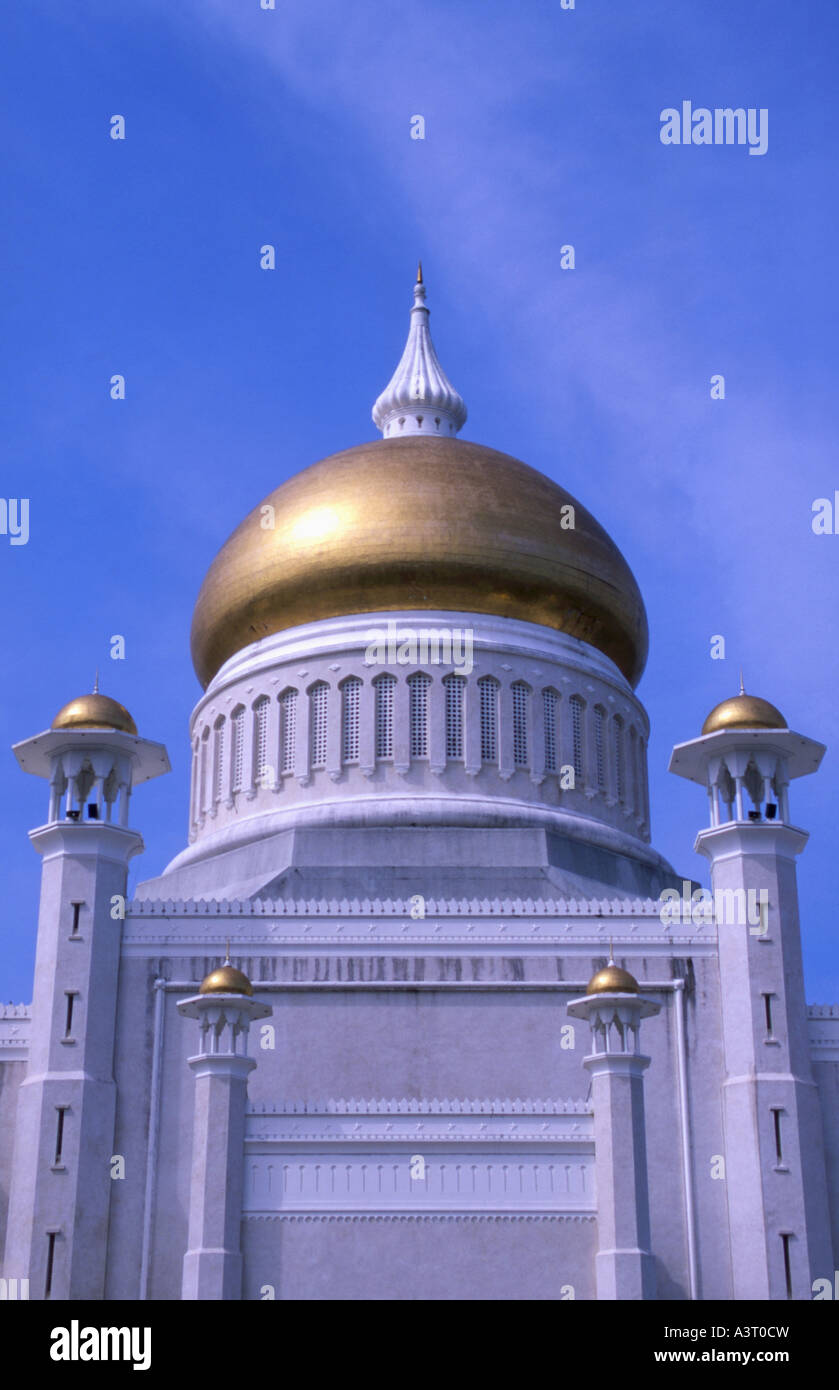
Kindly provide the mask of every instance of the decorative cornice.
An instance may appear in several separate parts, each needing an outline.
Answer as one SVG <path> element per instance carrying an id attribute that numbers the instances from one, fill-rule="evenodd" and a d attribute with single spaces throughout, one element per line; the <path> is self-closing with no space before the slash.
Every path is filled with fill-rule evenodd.
<path id="1" fill-rule="evenodd" d="M 31 1005 L 21 1004 L 0 1005 L 0 1058 L 3 1062 L 26 1061 L 29 1054 L 31 1023 Z"/>
<path id="2" fill-rule="evenodd" d="M 194 899 L 186 900 L 136 899 L 126 904 L 126 917 L 172 916 L 369 916 L 402 917 L 412 920 L 415 898 L 379 899 L 305 899 L 285 898 L 273 900 L 256 898 L 243 900 Z M 425 901 L 425 917 L 488 916 L 526 917 L 613 916 L 635 916 L 661 919 L 662 902 L 648 898 L 558 899 L 507 898 L 479 899 L 437 899 L 429 897 Z"/>
<path id="3" fill-rule="evenodd" d="M 414 1213 L 400 1212 L 374 1213 L 243 1213 L 243 1219 L 247 1221 L 312 1222 L 341 1222 L 345 1223 L 368 1222 L 467 1222 L 471 1223 L 486 1222 L 595 1222 L 596 1214 L 591 1212 L 555 1213 L 550 1212 L 530 1213 L 499 1212 L 465 1213 L 432 1212 Z"/>
<path id="4" fill-rule="evenodd" d="M 491 1099 L 487 1098 L 421 1099 L 401 1097 L 388 1099 L 382 1098 L 354 1099 L 334 1098 L 315 1100 L 283 1100 L 273 1104 L 264 1102 L 247 1105 L 247 1115 L 296 1115 L 389 1114 L 411 1115 L 418 1114 L 486 1114 L 490 1115 L 509 1114 L 544 1115 L 591 1114 L 591 1106 L 583 1099 L 539 1099 L 523 1098 Z"/>

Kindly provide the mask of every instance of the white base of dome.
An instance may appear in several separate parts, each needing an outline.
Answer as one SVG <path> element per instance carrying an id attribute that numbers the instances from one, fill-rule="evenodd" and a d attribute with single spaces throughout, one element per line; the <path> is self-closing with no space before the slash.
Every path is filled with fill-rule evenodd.
<path id="1" fill-rule="evenodd" d="M 256 642 L 226 662 L 198 704 L 191 721 L 193 759 L 190 847 L 178 864 L 291 827 L 314 825 L 381 825 L 564 826 L 575 837 L 596 840 L 601 834 L 620 851 L 635 852 L 649 840 L 646 765 L 647 717 L 630 686 L 609 658 L 580 639 L 531 623 L 464 612 L 412 611 L 358 615 L 306 625 Z"/>

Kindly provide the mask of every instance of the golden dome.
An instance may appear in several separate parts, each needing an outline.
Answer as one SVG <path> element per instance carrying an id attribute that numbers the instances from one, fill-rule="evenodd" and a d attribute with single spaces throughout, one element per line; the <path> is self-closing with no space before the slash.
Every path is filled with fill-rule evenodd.
<path id="1" fill-rule="evenodd" d="M 67 703 L 56 715 L 51 726 L 53 730 L 76 728 L 81 729 L 111 729 L 137 736 L 137 728 L 131 715 L 123 705 L 116 701 L 95 691 L 81 696 Z"/>
<path id="2" fill-rule="evenodd" d="M 611 957 L 608 964 L 594 975 L 587 986 L 586 994 L 591 995 L 616 992 L 637 994 L 639 989 L 638 983 L 632 974 L 617 966 Z"/>
<path id="3" fill-rule="evenodd" d="M 766 700 L 747 694 L 741 690 L 739 694 L 721 702 L 710 712 L 702 727 L 702 736 L 722 730 L 735 729 L 785 729 L 789 726 L 778 709 Z"/>
<path id="4" fill-rule="evenodd" d="M 646 613 L 634 576 L 614 543 L 592 516 L 556 483 L 522 462 L 490 448 L 452 438 L 414 435 L 362 444 L 323 459 L 282 484 L 246 517 L 215 557 L 198 595 L 192 626 L 192 657 L 199 678 L 205 686 L 226 660 L 251 642 L 294 626 L 332 617 L 370 612 L 431 609 L 483 613 L 538 623 L 582 639 L 608 655 L 634 685 L 644 669 L 648 639 Z M 572 505 L 574 529 L 567 529 Z"/>
<path id="5" fill-rule="evenodd" d="M 228 957 L 224 963 L 206 976 L 199 987 L 199 994 L 230 993 L 236 993 L 251 996 L 253 992 L 253 987 L 247 976 L 241 971 L 231 965 Z"/>

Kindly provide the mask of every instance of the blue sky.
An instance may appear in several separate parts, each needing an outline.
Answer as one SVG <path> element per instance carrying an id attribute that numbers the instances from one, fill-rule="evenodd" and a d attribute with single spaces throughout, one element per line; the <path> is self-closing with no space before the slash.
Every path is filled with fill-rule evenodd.
<path id="1" fill-rule="evenodd" d="M 1 18 L 0 99 L 7 164 L 2 227 L 3 496 L 31 498 L 30 542 L 14 547 L 0 535 L 0 586 L 7 662 L 0 707 L 3 747 L 37 732 L 101 670 L 102 689 L 128 704 L 143 734 L 167 743 L 174 773 L 138 790 L 132 810 L 148 846 L 133 878 L 153 877 L 186 842 L 189 712 L 199 693 L 187 647 L 192 607 L 208 562 L 241 517 L 278 483 L 323 455 L 376 436 L 369 414 L 404 345 L 416 256 L 423 256 L 436 349 L 471 413 L 462 435 L 517 455 L 563 484 L 610 530 L 635 571 L 649 610 L 652 655 L 639 690 L 652 719 L 650 759 L 654 844 L 682 871 L 707 882 L 692 842 L 707 813 L 702 791 L 665 773 L 671 746 L 696 734 L 710 706 L 735 690 L 741 664 L 748 688 L 776 702 L 793 727 L 829 745 L 821 773 L 792 785 L 793 819 L 812 833 L 799 870 L 809 1000 L 839 1001 L 839 961 L 832 918 L 839 762 L 835 623 L 839 537 L 812 534 L 811 503 L 837 488 L 834 84 L 839 14 L 833 2 L 579 0 L 571 12 L 555 1 L 428 0 L 423 4 L 279 0 L 273 12 L 250 0 L 111 3 L 28 0 Z M 10 752 L 2 758 L 3 1001 L 30 999 L 40 863 L 25 834 L 45 817 L 46 784 L 21 774 Z M 682 103 L 769 109 L 769 151 L 755 158 L 743 147 L 663 147 L 659 112 Z M 277 246 L 277 271 L 258 269 L 262 244 Z M 109 399 L 109 377 L 125 374 L 126 401 Z M 125 636 L 126 660 L 109 660 L 110 635 Z M 711 374 L 725 374 L 726 400 L 710 400 Z M 576 247 L 576 270 L 560 270 L 560 245 Z M 109 139 L 111 115 L 126 117 L 126 140 Z M 727 660 L 710 660 L 713 634 L 725 636 Z M 409 138 L 413 114 L 426 119 L 426 140 Z"/>

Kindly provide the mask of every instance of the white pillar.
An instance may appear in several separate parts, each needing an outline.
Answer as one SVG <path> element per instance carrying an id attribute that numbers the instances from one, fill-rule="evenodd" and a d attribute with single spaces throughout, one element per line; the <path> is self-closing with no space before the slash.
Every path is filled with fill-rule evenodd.
<path id="1" fill-rule="evenodd" d="M 568 1005 L 568 1015 L 590 1021 L 594 1049 L 582 1062 L 591 1075 L 594 1118 L 598 1237 L 596 1272 L 598 1300 L 653 1300 L 656 1296 L 655 1262 L 651 1251 L 646 1148 L 643 1074 L 651 1059 L 637 1051 L 640 1019 L 657 1014 L 661 1007 L 655 1002 L 630 993 L 615 992 L 587 996 Z"/>
<path id="2" fill-rule="evenodd" d="M 409 708 L 410 692 L 405 675 L 397 677 L 393 693 L 393 762 L 394 770 L 401 775 L 407 774 L 410 769 L 410 717 Z"/>
<path id="3" fill-rule="evenodd" d="M 193 1137 L 188 1243 L 183 1264 L 182 1297 L 186 1300 L 241 1300 L 243 1263 L 240 1238 L 244 1175 L 244 1134 L 247 1076 L 257 1063 L 247 1055 L 247 1033 L 251 1021 L 271 1015 L 271 1008 L 240 994 L 198 994 L 178 1003 L 179 1012 L 200 1022 L 200 1052 L 188 1060 L 195 1079 Z"/>
<path id="4" fill-rule="evenodd" d="M 343 719 L 344 694 L 340 685 L 336 684 L 328 687 L 327 704 L 326 758 L 325 769 L 332 782 L 336 782 L 341 778 L 342 766 Z"/>
<path id="5" fill-rule="evenodd" d="M 294 772 L 301 786 L 307 786 L 311 779 L 312 698 L 310 691 L 300 688 L 296 701 L 295 751 Z"/>
<path id="6" fill-rule="evenodd" d="M 439 775 L 445 772 L 447 759 L 446 744 L 446 716 L 445 712 L 446 692 L 442 679 L 433 675 L 428 691 L 429 723 L 429 766 L 432 773 Z"/>
<path id="7" fill-rule="evenodd" d="M 545 781 L 545 738 L 544 697 L 543 688 L 531 689 L 529 697 L 529 710 L 530 718 L 528 758 L 531 782 L 538 786 Z"/>
<path id="8" fill-rule="evenodd" d="M 512 778 L 515 770 L 513 756 L 513 700 L 511 686 L 509 680 L 504 680 L 501 684 L 499 694 L 498 731 L 499 775 L 502 780 L 506 781 Z"/>
<path id="9" fill-rule="evenodd" d="M 788 1263 L 792 1298 L 811 1299 L 813 1281 L 832 1261 L 821 1113 L 811 1065 L 798 911 L 795 860 L 808 839 L 801 830 L 771 822 L 729 825 L 700 832 L 695 848 L 711 862 L 711 886 L 717 902 L 730 902 L 732 912 L 717 908 L 724 1067 L 722 1094 L 725 1141 L 725 1186 L 728 1203 L 734 1299 L 786 1299 Z M 748 920 L 750 906 L 754 919 L 763 893 L 765 924 Z M 767 1029 L 765 995 L 771 996 L 772 1036 Z M 746 904 L 746 921 L 728 919 L 739 916 L 739 900 Z"/>
<path id="10" fill-rule="evenodd" d="M 35 849 L 43 856 L 32 1018 L 32 1038 L 26 1076 L 18 1092 L 4 1264 L 5 1277 L 29 1277 L 33 1298 L 57 1300 L 102 1300 L 105 1296 L 106 1240 L 112 1184 L 109 1160 L 114 1151 L 116 1092 L 113 1064 L 122 921 L 111 917 L 111 897 L 125 895 L 129 859 L 144 848 L 140 834 L 116 826 L 81 820 L 55 822 L 29 834 Z M 66 991 L 76 993 L 72 1046 L 65 1042 Z M 74 902 L 84 904 L 80 932 L 71 938 Z"/>
<path id="11" fill-rule="evenodd" d="M 51 824 L 59 818 L 60 803 L 63 786 L 63 776 L 61 772 L 59 763 L 54 776 L 50 783 L 50 794 L 48 820 Z"/>
<path id="12" fill-rule="evenodd" d="M 473 672 L 467 679 L 464 730 L 464 768 L 468 776 L 475 776 L 481 771 L 481 718 L 480 707 L 481 699 L 480 688 Z"/>

